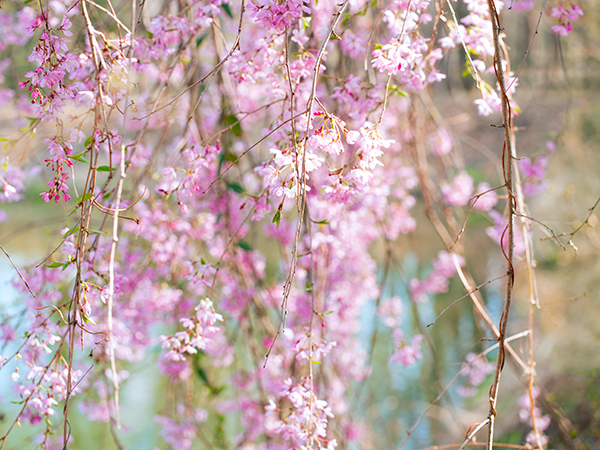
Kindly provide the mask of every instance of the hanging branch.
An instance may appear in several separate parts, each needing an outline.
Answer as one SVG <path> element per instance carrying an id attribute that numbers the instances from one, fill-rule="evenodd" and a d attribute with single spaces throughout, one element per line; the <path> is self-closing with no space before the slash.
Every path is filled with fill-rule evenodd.
<path id="1" fill-rule="evenodd" d="M 493 0 L 488 0 L 488 5 L 494 44 L 494 67 L 497 80 L 501 93 L 504 136 L 503 159 L 504 179 L 508 194 L 508 223 L 507 227 L 508 241 L 505 257 L 507 262 L 507 279 L 505 303 L 498 328 L 498 333 L 499 348 L 494 379 L 489 392 L 489 398 L 490 408 L 488 417 L 489 421 L 487 444 L 487 450 L 493 450 L 494 428 L 497 413 L 496 408 L 501 374 L 505 364 L 505 337 L 513 294 L 514 282 L 514 268 L 513 264 L 514 248 L 514 218 L 516 214 L 516 201 L 513 195 L 513 166 L 512 162 L 516 155 L 512 117 L 509 98 L 506 89 L 504 71 L 501 54 L 501 39 L 500 35 L 501 27 L 499 17 Z M 503 249 L 503 239 L 499 242 Z"/>

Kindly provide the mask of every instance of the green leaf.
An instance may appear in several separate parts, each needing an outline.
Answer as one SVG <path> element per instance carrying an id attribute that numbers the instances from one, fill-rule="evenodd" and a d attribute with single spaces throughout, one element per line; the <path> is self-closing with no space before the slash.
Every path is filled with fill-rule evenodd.
<path id="1" fill-rule="evenodd" d="M 328 220 L 325 219 L 317 222 L 314 223 L 321 225 L 327 225 L 329 224 Z"/>
<path id="2" fill-rule="evenodd" d="M 248 243 L 244 241 L 240 241 L 236 243 L 236 245 L 246 251 L 250 251 L 252 250 L 252 246 Z"/>
<path id="3" fill-rule="evenodd" d="M 236 192 L 237 193 L 241 194 L 245 193 L 245 190 L 244 189 L 239 183 L 235 182 L 231 182 L 227 184 L 228 188 Z"/>
<path id="4" fill-rule="evenodd" d="M 50 268 L 57 268 L 63 266 L 64 263 L 60 262 L 52 262 L 52 263 L 44 265 L 45 267 Z"/>
<path id="5" fill-rule="evenodd" d="M 280 224 L 281 216 L 281 211 L 279 210 L 277 210 L 272 220 L 272 223 L 276 223 L 277 227 L 278 228 Z"/>
<path id="6" fill-rule="evenodd" d="M 222 393 L 225 389 L 225 386 L 221 386 L 217 387 L 211 387 L 211 393 L 214 395 L 218 395 Z"/>
<path id="7" fill-rule="evenodd" d="M 111 167 L 104 165 L 96 168 L 97 171 L 100 172 L 110 172 L 112 170 Z"/>
<path id="8" fill-rule="evenodd" d="M 227 15 L 231 18 L 233 18 L 233 15 L 231 10 L 229 4 L 225 3 L 224 2 L 221 6 Z"/>
<path id="9" fill-rule="evenodd" d="M 206 262 L 202 257 L 200 261 L 202 265 L 206 265 Z"/>
<path id="10" fill-rule="evenodd" d="M 67 216 L 67 217 L 64 218 L 66 219 L 63 219 L 63 221 L 69 218 L 72 215 L 77 211 L 78 207 L 77 204 L 72 210 Z"/>
<path id="11" fill-rule="evenodd" d="M 210 383 L 206 372 L 203 368 L 198 366 L 196 369 L 196 372 L 198 376 L 206 385 L 210 387 Z"/>
<path id="12" fill-rule="evenodd" d="M 77 232 L 81 228 L 77 227 L 75 227 L 69 230 L 63 235 L 63 239 L 65 239 Z"/>
<path id="13" fill-rule="evenodd" d="M 93 138 L 93 135 L 91 135 L 85 140 L 84 144 L 84 148 L 85 146 L 86 148 L 90 146 L 92 142 Z"/>
<path id="14" fill-rule="evenodd" d="M 89 164 L 89 162 L 83 155 L 88 151 L 84 151 L 77 154 L 69 155 L 68 156 L 68 157 L 74 160 L 84 163 Z"/>
<path id="15" fill-rule="evenodd" d="M 86 193 L 88 194 L 83 194 L 77 197 L 76 202 L 79 203 L 86 201 L 94 197 L 94 194 L 90 193 Z"/>
<path id="16" fill-rule="evenodd" d="M 318 364 L 322 364 L 322 362 L 314 360 L 311 356 L 310 359 L 313 363 Z"/>
<path id="17" fill-rule="evenodd" d="M 207 34 L 205 34 L 196 39 L 196 46 L 197 48 L 201 45 L 205 38 L 206 38 Z"/>
<path id="18" fill-rule="evenodd" d="M 242 133 L 242 129 L 240 125 L 239 121 L 235 115 L 229 115 L 224 118 L 224 122 L 229 126 L 232 126 L 231 130 L 234 136 L 240 136 Z"/>
<path id="19" fill-rule="evenodd" d="M 393 85 L 388 88 L 389 92 L 390 91 L 404 97 L 409 97 L 409 94 L 406 92 L 402 90 L 397 86 L 395 85 Z"/>
<path id="20" fill-rule="evenodd" d="M 82 317 L 84 322 L 89 323 L 93 323 L 91 324 L 96 325 L 96 323 L 92 318 L 87 316 L 84 313 Z"/>
<path id="21" fill-rule="evenodd" d="M 89 229 L 87 230 L 88 234 L 97 234 L 108 235 L 108 233 L 100 230 L 95 230 Z"/>
<path id="22" fill-rule="evenodd" d="M 233 162 L 238 158 L 234 154 L 225 150 L 221 154 L 220 152 L 219 158 L 218 173 L 220 176 L 222 166 L 225 161 L 234 163 Z"/>
<path id="23" fill-rule="evenodd" d="M 305 283 L 305 291 L 307 292 L 311 292 L 312 290 L 312 288 L 309 282 L 307 280 Z"/>
<path id="24" fill-rule="evenodd" d="M 230 152 L 225 152 L 223 156 L 223 161 L 232 162 L 236 161 L 237 157 L 236 155 Z"/>

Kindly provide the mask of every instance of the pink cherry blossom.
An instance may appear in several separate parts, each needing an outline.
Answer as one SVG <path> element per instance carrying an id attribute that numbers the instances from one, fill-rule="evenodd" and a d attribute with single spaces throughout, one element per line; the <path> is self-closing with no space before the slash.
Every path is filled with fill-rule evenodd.
<path id="1" fill-rule="evenodd" d="M 467 204 L 473 193 L 473 180 L 466 172 L 462 171 L 454 177 L 451 183 L 441 185 L 441 191 L 444 199 L 448 205 L 455 206 L 464 206 Z"/>

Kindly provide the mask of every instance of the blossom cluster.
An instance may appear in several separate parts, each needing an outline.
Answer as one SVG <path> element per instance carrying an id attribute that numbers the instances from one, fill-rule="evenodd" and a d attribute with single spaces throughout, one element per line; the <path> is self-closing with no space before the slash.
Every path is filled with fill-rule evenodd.
<path id="1" fill-rule="evenodd" d="M 464 259 L 462 256 L 441 251 L 433 262 L 433 269 L 427 278 L 423 280 L 412 279 L 410 283 L 411 297 L 415 302 L 425 302 L 429 299 L 428 294 L 440 294 L 448 291 L 449 281 L 456 273 L 456 267 L 464 265 Z"/>
<path id="2" fill-rule="evenodd" d="M 531 403 L 530 394 L 528 393 L 518 398 L 517 402 L 519 406 L 519 420 L 532 426 L 532 415 L 535 417 L 536 425 L 539 435 L 537 440 L 533 430 L 527 434 L 526 441 L 530 444 L 536 444 L 539 440 L 542 445 L 546 445 L 549 440 L 548 436 L 543 435 L 543 432 L 550 426 L 551 420 L 550 415 L 543 415 L 540 409 L 536 405 L 532 413 L 531 408 Z M 534 400 L 538 398 L 541 392 L 539 387 L 534 386 L 531 393 L 531 396 Z"/>
<path id="3" fill-rule="evenodd" d="M 409 342 L 404 339 L 404 334 L 401 329 L 396 328 L 393 333 L 394 349 L 393 353 L 389 356 L 389 363 L 399 363 L 406 367 L 416 363 L 419 360 L 423 358 L 423 354 L 421 351 L 421 343 L 423 339 L 423 335 L 414 335 Z"/>
<path id="4" fill-rule="evenodd" d="M 575 4 L 571 4 L 571 7 L 567 9 L 565 6 L 560 6 L 553 8 L 551 12 L 552 16 L 556 18 L 559 24 L 552 26 L 552 31 L 562 36 L 567 37 L 573 30 L 572 26 L 572 22 L 574 22 L 581 16 L 583 16 L 583 12 L 580 7 Z"/>
<path id="5" fill-rule="evenodd" d="M 473 397 L 477 391 L 477 387 L 481 385 L 489 374 L 493 373 L 495 369 L 495 365 L 487 360 L 485 357 L 481 357 L 472 352 L 467 354 L 466 359 L 467 365 L 463 368 L 462 373 L 463 376 L 467 377 L 467 381 L 466 385 L 459 386 L 457 390 L 460 395 L 466 397 Z"/>
<path id="6" fill-rule="evenodd" d="M 546 168 L 549 161 L 547 156 L 539 156 L 533 159 L 526 157 L 519 161 L 519 167 L 525 178 L 523 185 L 523 193 L 527 196 L 532 196 L 541 192 L 546 188 L 547 184 L 544 180 L 546 176 Z"/>
<path id="7" fill-rule="evenodd" d="M 301 449 L 315 448 L 328 450 L 332 450 L 338 446 L 335 439 L 328 440 L 326 431 L 328 421 L 333 415 L 326 401 L 320 400 L 315 397 L 307 379 L 297 385 L 290 379 L 284 381 L 284 388 L 280 394 L 280 401 L 285 398 L 291 405 L 289 413 L 279 408 L 272 398 L 266 407 L 268 423 L 266 425 L 268 433 L 281 435 L 288 439 Z"/>
<path id="8" fill-rule="evenodd" d="M 374 68 L 391 76 L 396 76 L 403 86 L 411 90 L 419 91 L 429 84 L 443 80 L 446 76 L 437 69 L 436 65 L 443 56 L 442 48 L 437 48 L 432 51 L 429 47 L 429 39 L 422 37 L 419 32 L 420 25 L 431 21 L 431 17 L 426 11 L 430 0 L 420 0 L 411 2 L 397 1 L 391 3 L 391 8 L 385 11 L 384 19 L 390 32 L 396 38 L 374 50 L 372 63 Z"/>
<path id="9" fill-rule="evenodd" d="M 216 322 L 223 321 L 222 315 L 215 313 L 212 302 L 208 299 L 203 299 L 195 308 L 196 313 L 194 317 L 190 318 L 182 318 L 180 321 L 185 331 L 176 332 L 174 336 L 161 336 L 160 340 L 163 342 L 162 347 L 170 350 L 166 353 L 166 358 L 175 362 L 185 360 L 185 354 L 195 354 L 200 350 L 204 350 L 211 341 L 214 334 L 219 331 L 219 327 L 215 326 Z"/>

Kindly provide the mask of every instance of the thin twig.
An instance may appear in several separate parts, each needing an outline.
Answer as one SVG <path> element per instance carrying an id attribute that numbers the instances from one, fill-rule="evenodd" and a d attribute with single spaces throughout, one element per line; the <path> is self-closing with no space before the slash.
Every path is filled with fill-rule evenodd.
<path id="1" fill-rule="evenodd" d="M 521 213 L 518 213 L 514 215 L 523 219 L 524 219 L 535 222 L 543 227 L 551 234 L 550 238 L 554 239 L 561 247 L 562 249 L 566 251 L 567 249 L 552 229 L 542 222 L 536 219 Z"/>
<path id="2" fill-rule="evenodd" d="M 307 102 L 307 106 L 305 112 L 307 119 L 306 130 L 302 142 L 302 148 L 301 163 L 296 157 L 296 169 L 299 176 L 297 178 L 297 223 L 290 267 L 283 289 L 281 308 L 281 316 L 277 334 L 274 341 L 279 334 L 279 332 L 285 325 L 288 311 L 287 304 L 291 290 L 292 284 L 295 277 L 297 260 L 298 255 L 297 251 L 302 229 L 306 203 L 306 153 L 309 133 L 311 125 L 311 118 L 313 107 L 316 97 L 317 84 L 324 55 L 331 36 L 350 0 L 346 0 L 340 6 L 318 52 L 313 70 L 314 71 L 310 95 Z M 265 359 L 265 365 L 273 347 L 273 344 L 267 353 Z"/>
<path id="3" fill-rule="evenodd" d="M 499 347 L 499 343 L 496 343 L 478 355 L 470 361 L 466 362 L 465 364 L 439 394 L 434 401 L 430 403 L 410 429 L 408 431 L 399 449 L 402 450 L 411 434 L 416 428 L 421 421 L 433 407 L 442 397 L 449 388 L 464 371 L 467 368 L 475 361 L 482 358 L 492 351 Z M 505 339 L 505 342 L 509 342 L 526 336 L 529 332 L 528 330 L 522 332 Z"/>
<path id="4" fill-rule="evenodd" d="M 451 11 L 456 29 L 457 34 L 459 37 L 467 58 L 472 69 L 475 75 L 476 85 L 479 90 L 480 86 L 482 80 L 477 70 L 471 57 L 469 49 L 467 47 L 461 32 L 460 31 L 460 26 L 451 0 L 447 2 L 447 3 Z"/>
<path id="5" fill-rule="evenodd" d="M 237 35 L 231 48 L 224 58 L 208 73 L 203 77 L 194 82 L 173 99 L 164 105 L 155 109 L 154 106 L 149 114 L 140 118 L 134 119 L 135 120 L 143 120 L 148 118 L 152 115 L 172 105 L 184 95 L 196 86 L 203 83 L 207 79 L 218 72 L 229 59 L 232 55 L 239 47 L 240 43 L 243 19 L 245 8 L 245 0 L 242 0 L 242 4 Z"/>
<path id="6" fill-rule="evenodd" d="M 532 448 L 528 445 L 509 444 L 501 443 L 497 443 L 493 443 L 495 447 L 505 448 L 526 450 L 530 450 Z M 442 450 L 451 449 L 457 447 L 459 447 L 463 444 L 457 443 L 459 444 L 451 444 L 436 446 L 432 446 L 420 450 Z M 471 443 L 467 443 L 464 447 L 482 447 L 487 445 L 484 443 L 479 443 L 473 442 Z"/>
<path id="7" fill-rule="evenodd" d="M 471 206 L 464 220 L 461 228 L 454 242 L 450 248 L 451 249 L 457 244 L 460 238 L 465 231 L 467 222 L 471 214 L 474 209 L 476 202 L 484 195 L 488 193 L 505 187 L 505 185 L 501 185 L 494 188 L 491 188 L 470 198 Z"/>
<path id="8" fill-rule="evenodd" d="M 486 418 L 484 421 L 476 425 L 467 435 L 463 443 L 459 448 L 459 450 L 462 450 L 468 444 L 469 440 L 470 440 L 475 437 L 476 433 L 480 430 L 486 425 L 487 425 L 490 419 Z"/>
<path id="9" fill-rule="evenodd" d="M 116 368 L 114 345 L 113 324 L 113 308 L 114 298 L 115 276 L 114 269 L 115 265 L 116 251 L 119 239 L 118 230 L 120 206 L 124 180 L 126 176 L 125 169 L 125 145 L 121 144 L 120 175 L 117 186 L 115 206 L 113 213 L 113 222 L 112 239 L 109 260 L 109 265 L 108 269 L 109 275 L 109 283 L 107 301 L 107 328 L 109 343 L 110 364 L 112 373 L 114 394 L 115 421 L 117 429 L 120 429 L 119 400 L 119 385 L 118 374 Z"/>
<path id="10" fill-rule="evenodd" d="M 514 276 L 513 256 L 514 250 L 514 232 L 515 200 L 513 196 L 513 166 L 512 162 L 516 157 L 512 117 L 509 98 L 507 93 L 501 54 L 501 40 L 500 33 L 501 27 L 494 0 L 488 0 L 488 7 L 492 30 L 494 46 L 494 68 L 502 99 L 502 111 L 504 134 L 504 150 L 508 149 L 503 156 L 504 177 L 508 195 L 508 247 L 506 253 L 508 275 L 507 280 L 505 303 L 498 328 L 499 349 L 493 381 L 489 394 L 489 400 L 490 406 L 487 445 L 487 450 L 493 450 L 494 429 L 496 414 L 496 405 L 501 374 L 505 363 L 505 337 L 513 294 Z M 504 164 L 506 159 L 508 163 Z M 501 238 L 501 247 L 503 241 Z"/>
<path id="11" fill-rule="evenodd" d="M 221 179 L 231 168 L 235 166 L 237 162 L 245 156 L 249 152 L 271 136 L 275 132 L 286 124 L 303 115 L 306 113 L 306 110 L 286 120 L 280 124 L 276 127 L 254 144 L 239 155 L 219 176 L 212 181 L 209 185 L 202 193 L 203 195 L 207 193 L 213 185 Z"/>
<path id="12" fill-rule="evenodd" d="M 481 289 L 483 287 L 495 281 L 502 279 L 508 275 L 504 273 L 504 275 L 491 279 L 481 284 L 461 297 L 455 300 L 441 312 L 439 314 L 433 321 L 426 326 L 427 328 L 435 324 L 435 323 L 444 313 L 458 302 L 463 299 L 470 296 Z"/>
<path id="13" fill-rule="evenodd" d="M 522 61 L 515 75 L 513 80 L 507 88 L 507 90 L 511 90 L 510 89 L 516 81 L 522 69 L 531 49 L 535 36 L 538 35 L 538 31 L 545 8 L 548 1 L 549 0 L 545 0 L 540 11 L 535 30 L 530 39 L 528 46 L 526 50 Z"/>
<path id="14" fill-rule="evenodd" d="M 0 245 L 0 249 L 6 256 L 16 271 L 28 290 L 34 298 L 36 297 L 32 290 L 31 289 L 28 283 L 16 265 L 6 250 Z"/>

